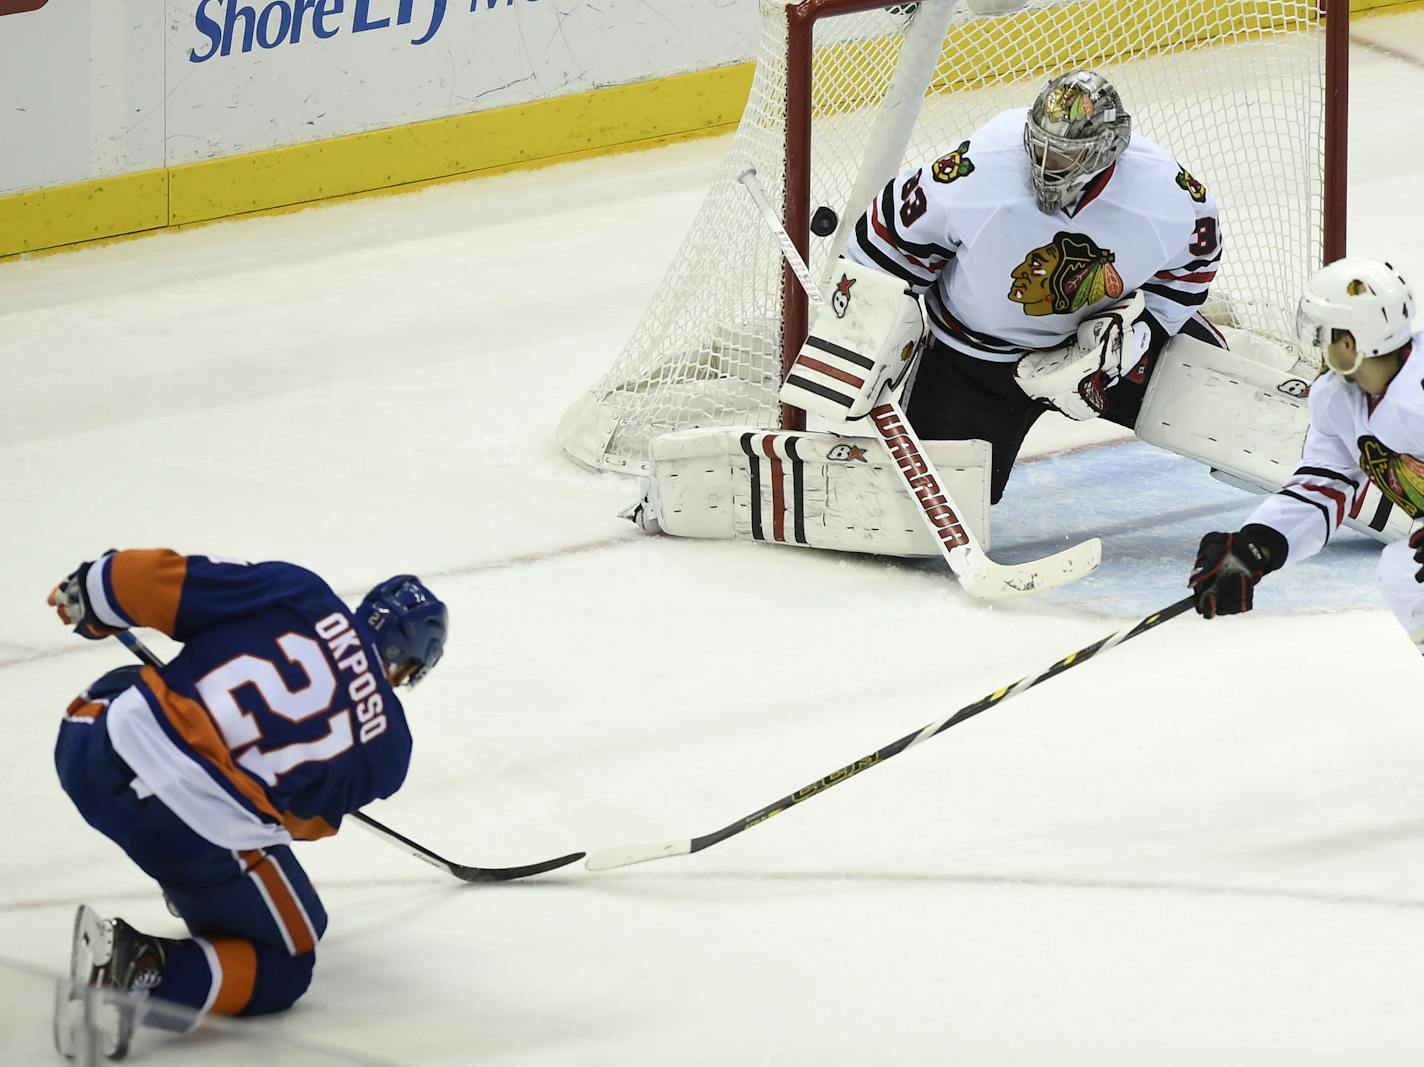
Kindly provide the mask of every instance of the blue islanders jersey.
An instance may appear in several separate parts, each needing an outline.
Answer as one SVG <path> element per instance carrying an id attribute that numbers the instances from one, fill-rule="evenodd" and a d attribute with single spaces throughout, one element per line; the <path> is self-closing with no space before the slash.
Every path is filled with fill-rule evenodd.
<path id="1" fill-rule="evenodd" d="M 157 550 L 127 550 L 102 557 L 90 567 L 84 582 L 93 612 L 109 627 L 153 627 L 184 643 L 182 651 L 162 669 L 144 667 L 138 684 L 110 703 L 104 714 L 113 747 L 136 773 L 135 791 L 155 794 L 196 832 L 216 844 L 233 849 L 259 848 L 334 834 L 343 816 L 400 788 L 408 768 L 412 743 L 402 707 L 387 680 L 371 634 L 317 574 L 284 562 L 245 563 Z"/>

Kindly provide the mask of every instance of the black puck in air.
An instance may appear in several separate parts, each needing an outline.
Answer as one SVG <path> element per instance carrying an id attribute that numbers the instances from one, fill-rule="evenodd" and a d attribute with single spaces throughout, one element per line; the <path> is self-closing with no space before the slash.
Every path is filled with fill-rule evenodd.
<path id="1" fill-rule="evenodd" d="M 810 228 L 813 234 L 822 237 L 830 236 L 836 230 L 839 220 L 835 211 L 828 206 L 823 205 L 817 208 L 811 219 Z"/>

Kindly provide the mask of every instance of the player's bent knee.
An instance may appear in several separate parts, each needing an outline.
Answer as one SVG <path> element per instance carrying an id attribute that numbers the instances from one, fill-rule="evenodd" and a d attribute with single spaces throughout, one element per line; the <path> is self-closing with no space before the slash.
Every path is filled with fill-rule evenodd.
<path id="1" fill-rule="evenodd" d="M 289 1009 L 304 995 L 311 983 L 316 957 L 314 950 L 295 957 L 276 950 L 264 949 L 259 951 L 258 973 L 248 1003 L 236 1014 L 243 1017 L 276 1013 Z"/>

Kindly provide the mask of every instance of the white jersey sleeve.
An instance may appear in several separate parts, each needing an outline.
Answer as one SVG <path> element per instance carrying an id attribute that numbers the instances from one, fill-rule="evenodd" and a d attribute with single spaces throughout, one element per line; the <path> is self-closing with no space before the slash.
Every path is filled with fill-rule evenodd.
<path id="1" fill-rule="evenodd" d="M 1303 447 L 1301 464 L 1280 490 L 1264 499 L 1247 521 L 1268 526 L 1280 531 L 1289 545 L 1286 563 L 1301 561 L 1320 551 L 1353 508 L 1368 479 L 1360 465 L 1358 450 L 1347 436 L 1352 424 L 1349 410 L 1351 398 L 1333 374 L 1318 380 L 1310 395 L 1310 424 Z"/>
<path id="2" fill-rule="evenodd" d="M 1295 562 L 1313 555 L 1325 546 L 1346 515 L 1351 513 L 1365 478 L 1344 442 L 1312 427 L 1307 434 L 1302 464 L 1280 490 L 1263 500 L 1248 521 L 1272 527 L 1282 533 L 1289 545 L 1288 562 Z"/>
<path id="3" fill-rule="evenodd" d="M 889 182 L 861 216 L 847 245 L 846 256 L 853 261 L 888 273 L 904 281 L 909 289 L 918 295 L 929 289 L 959 249 L 947 197 L 937 195 L 934 184 L 925 179 L 925 164 L 908 169 Z"/>
<path id="4" fill-rule="evenodd" d="M 1179 165 L 1176 181 L 1195 207 L 1195 227 L 1187 242 L 1176 250 L 1163 267 L 1141 286 L 1148 313 L 1167 337 L 1175 336 L 1186 322 L 1206 302 L 1209 287 L 1218 270 L 1223 248 L 1216 202 L 1207 189 Z"/>

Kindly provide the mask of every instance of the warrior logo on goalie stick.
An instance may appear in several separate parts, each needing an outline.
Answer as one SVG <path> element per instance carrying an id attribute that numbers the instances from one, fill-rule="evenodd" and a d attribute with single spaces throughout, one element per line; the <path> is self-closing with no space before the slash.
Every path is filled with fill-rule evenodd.
<path id="1" fill-rule="evenodd" d="M 849 278 L 846 274 L 842 274 L 841 278 L 837 284 L 831 298 L 831 306 L 837 318 L 844 318 L 847 312 L 851 295 L 850 291 L 856 280 Z"/>
<path id="2" fill-rule="evenodd" d="M 828 460 L 846 462 L 858 461 L 863 463 L 867 461 L 867 450 L 859 446 L 843 443 L 833 446 L 827 453 Z"/>
<path id="3" fill-rule="evenodd" d="M 1006 298 L 1022 305 L 1025 313 L 1031 316 L 1071 313 L 1103 299 L 1116 299 L 1124 293 L 1124 281 L 1114 265 L 1115 253 L 1100 247 L 1087 235 L 1059 231 L 1050 244 L 1031 250 L 1012 272 L 1012 283 Z"/>
<path id="4" fill-rule="evenodd" d="M 1277 386 L 1277 390 L 1289 396 L 1300 398 L 1308 396 L 1310 389 L 1309 384 L 1300 379 L 1291 378 Z"/>
<path id="5" fill-rule="evenodd" d="M 869 412 L 870 416 L 881 432 L 887 451 L 904 476 L 940 541 L 949 548 L 969 544 L 969 539 L 934 474 L 921 455 L 914 440 L 902 424 L 892 404 L 883 404 Z"/>

